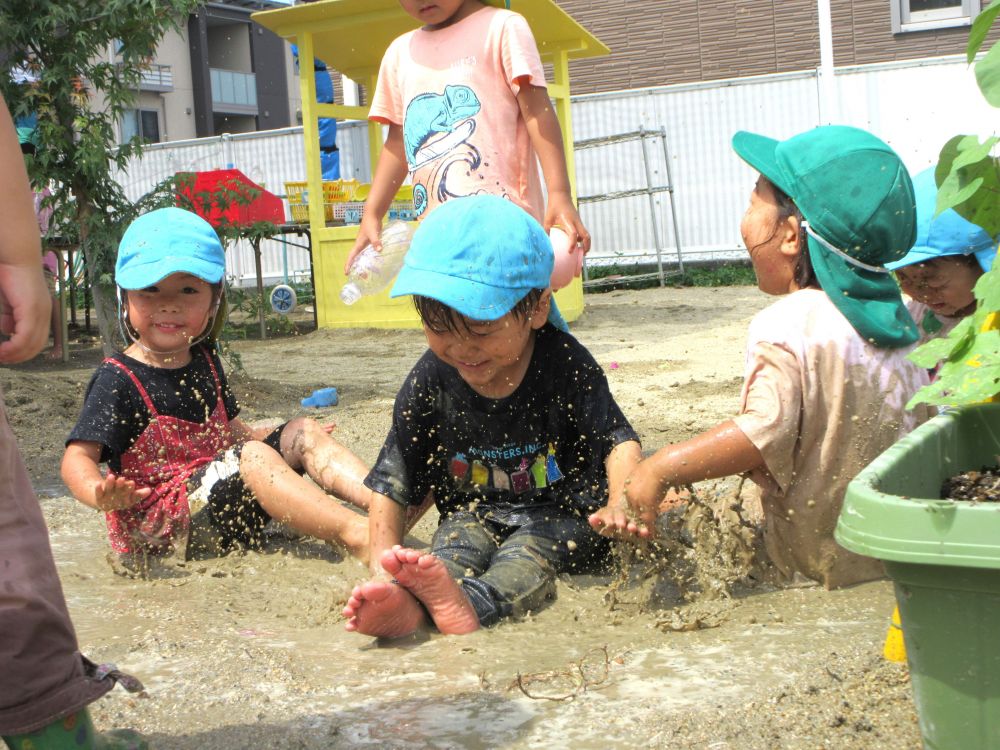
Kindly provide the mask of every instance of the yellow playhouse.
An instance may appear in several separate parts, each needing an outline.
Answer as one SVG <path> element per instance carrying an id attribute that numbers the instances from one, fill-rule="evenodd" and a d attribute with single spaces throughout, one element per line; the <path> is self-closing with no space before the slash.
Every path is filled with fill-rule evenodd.
<path id="1" fill-rule="evenodd" d="M 368 93 L 374 91 L 382 55 L 394 37 L 417 27 L 418 22 L 404 12 L 396 0 L 323 0 L 282 9 L 258 12 L 251 16 L 257 23 L 298 46 L 300 60 L 321 59 L 337 71 L 366 86 Z M 357 225 L 327 226 L 323 202 L 314 200 L 308 206 L 318 323 L 321 328 L 379 327 L 384 328 L 420 327 L 419 320 L 409 298 L 389 299 L 388 291 L 365 297 L 349 307 L 339 300 L 339 291 L 345 282 L 343 265 L 358 231 Z M 552 66 L 552 80 L 547 85 L 561 125 L 571 186 L 575 185 L 568 60 L 609 54 L 609 49 L 566 14 L 553 0 L 512 0 L 510 8 L 524 16 L 533 31 L 543 62 Z M 319 117 L 367 120 L 368 108 L 316 103 L 315 81 L 310 64 L 299 67 L 309 196 L 324 195 L 319 152 Z M 583 311 L 583 287 L 579 278 L 555 295 L 561 310 L 568 322 L 577 319 Z M 382 126 L 376 123 L 367 124 L 372 174 L 383 142 Z M 502 7 L 503 1 L 486 0 Z"/>

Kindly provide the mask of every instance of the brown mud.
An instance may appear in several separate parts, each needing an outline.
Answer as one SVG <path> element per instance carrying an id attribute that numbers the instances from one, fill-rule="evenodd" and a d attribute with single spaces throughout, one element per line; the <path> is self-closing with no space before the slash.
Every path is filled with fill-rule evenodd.
<path id="1" fill-rule="evenodd" d="M 116 690 L 93 707 L 99 727 L 130 726 L 146 733 L 156 749 L 227 750 L 234 748 L 604 748 L 617 745 L 673 748 L 840 748 L 908 750 L 921 746 L 906 668 L 883 660 L 880 652 L 894 601 L 890 583 L 878 582 L 831 593 L 810 585 L 780 590 L 747 583 L 754 540 L 734 499 L 750 494 L 733 481 L 696 485 L 696 502 L 661 519 L 662 543 L 657 549 L 620 552 L 629 565 L 605 576 L 562 578 L 555 602 L 524 620 L 457 638 L 428 633 L 390 644 L 345 632 L 340 611 L 352 586 L 366 577 L 364 568 L 324 544 L 274 531 L 263 550 L 166 566 L 149 581 L 116 577 L 107 565 L 104 519 L 67 497 L 57 474 L 63 443 L 100 352 L 75 342 L 69 365 L 43 360 L 0 371 L 8 412 L 40 494 L 69 605 L 84 653 L 139 676 L 147 690 L 138 697 Z M 769 299 L 752 288 L 621 291 L 587 297 L 588 309 L 572 330 L 604 366 L 616 397 L 650 450 L 697 433 L 734 413 L 738 403 L 747 322 Z M 424 347 L 419 331 L 319 331 L 300 337 L 236 343 L 247 376 L 232 378 L 250 420 L 283 420 L 305 412 L 337 423 L 335 435 L 368 462 L 374 460 L 387 429 L 395 390 Z M 298 407 L 314 388 L 337 386 L 341 404 L 315 412 Z M 407 542 L 426 547 L 435 519 L 425 518 Z"/>

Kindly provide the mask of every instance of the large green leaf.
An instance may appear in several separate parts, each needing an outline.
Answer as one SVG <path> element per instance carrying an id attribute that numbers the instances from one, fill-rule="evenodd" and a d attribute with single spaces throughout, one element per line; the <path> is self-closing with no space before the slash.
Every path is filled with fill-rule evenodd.
<path id="1" fill-rule="evenodd" d="M 967 46 L 967 62 L 971 64 L 976 56 L 1000 10 L 1000 3 L 994 1 L 989 7 L 977 15 L 972 25 Z"/>
<path id="2" fill-rule="evenodd" d="M 971 318 L 965 318 L 947 336 L 932 339 L 917 348 L 908 355 L 909 359 L 919 366 L 929 369 L 934 367 L 943 360 L 950 359 L 954 356 L 961 356 L 961 352 L 969 347 L 974 336 L 973 322 Z"/>
<path id="3" fill-rule="evenodd" d="M 1000 392 L 1000 330 L 990 330 L 977 333 L 971 346 L 959 356 L 952 356 L 939 370 L 937 380 L 919 391 L 908 403 L 907 409 L 920 402 L 936 404 L 957 405 L 985 401 Z"/>
<path id="4" fill-rule="evenodd" d="M 996 200 L 1000 192 L 1000 162 L 990 152 L 1000 139 L 992 136 L 981 143 L 976 136 L 958 135 L 949 140 L 941 150 L 938 164 L 935 170 L 935 179 L 939 187 L 937 199 L 937 212 L 953 207 L 963 217 L 980 226 L 992 235 L 1000 235 L 1000 200 Z"/>
<path id="5" fill-rule="evenodd" d="M 994 266 L 991 271 L 982 275 L 977 282 L 974 288 L 974 293 L 977 300 L 977 309 L 987 313 L 1000 311 L 1000 269 L 994 259 Z"/>
<path id="6" fill-rule="evenodd" d="M 985 57 L 975 64 L 976 79 L 985 99 L 994 107 L 1000 107 L 1000 42 L 996 42 L 991 48 Z"/>

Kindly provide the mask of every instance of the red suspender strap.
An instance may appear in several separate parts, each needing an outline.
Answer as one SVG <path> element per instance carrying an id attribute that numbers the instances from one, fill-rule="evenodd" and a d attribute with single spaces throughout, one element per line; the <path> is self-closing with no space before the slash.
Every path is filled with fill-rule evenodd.
<path id="1" fill-rule="evenodd" d="M 109 363 L 115 366 L 125 373 L 134 383 L 150 414 L 151 420 L 159 416 L 149 395 L 135 374 L 124 364 L 119 361 L 112 358 L 106 358 L 103 362 Z"/>

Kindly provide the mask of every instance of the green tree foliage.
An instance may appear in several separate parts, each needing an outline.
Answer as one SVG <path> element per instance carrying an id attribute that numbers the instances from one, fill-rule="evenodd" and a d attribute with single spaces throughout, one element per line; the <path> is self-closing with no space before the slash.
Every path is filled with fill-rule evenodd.
<path id="1" fill-rule="evenodd" d="M 995 260 L 992 270 L 980 277 L 974 289 L 977 302 L 974 314 L 966 318 L 946 337 L 929 341 L 909 355 L 918 364 L 929 368 L 942 363 L 936 380 L 919 391 L 907 404 L 908 408 L 923 402 L 940 405 L 963 405 L 987 400 L 1000 393 L 1000 292 L 1000 267 Z M 981 142 L 975 135 L 958 135 L 949 140 L 941 151 L 935 175 L 939 188 L 937 206 L 938 212 L 951 208 L 995 237 L 1000 235 L 1000 160 L 992 153 L 1000 138 L 990 137 Z M 1000 42 L 996 42 L 975 67 L 977 82 L 985 98 L 992 106 L 1000 107 Z M 967 59 L 972 65 L 1000 11 L 1000 2 L 994 2 L 974 21 L 967 49 Z"/>
<path id="2" fill-rule="evenodd" d="M 123 169 L 142 149 L 138 137 L 118 148 L 115 127 L 126 110 L 134 107 L 140 80 L 165 32 L 179 27 L 202 0 L 22 0 L 0 4 L 0 53 L 6 57 L 6 69 L 22 68 L 33 81 L 17 84 L 11 76 L 0 76 L 0 90 L 14 117 L 37 114 L 38 150 L 27 166 L 34 186 L 52 189 L 53 225 L 65 239 L 81 246 L 97 287 L 94 294 L 99 328 L 106 344 L 110 339 L 114 307 L 110 292 L 116 247 L 124 228 L 135 214 L 135 209 L 112 176 L 114 169 Z"/>

